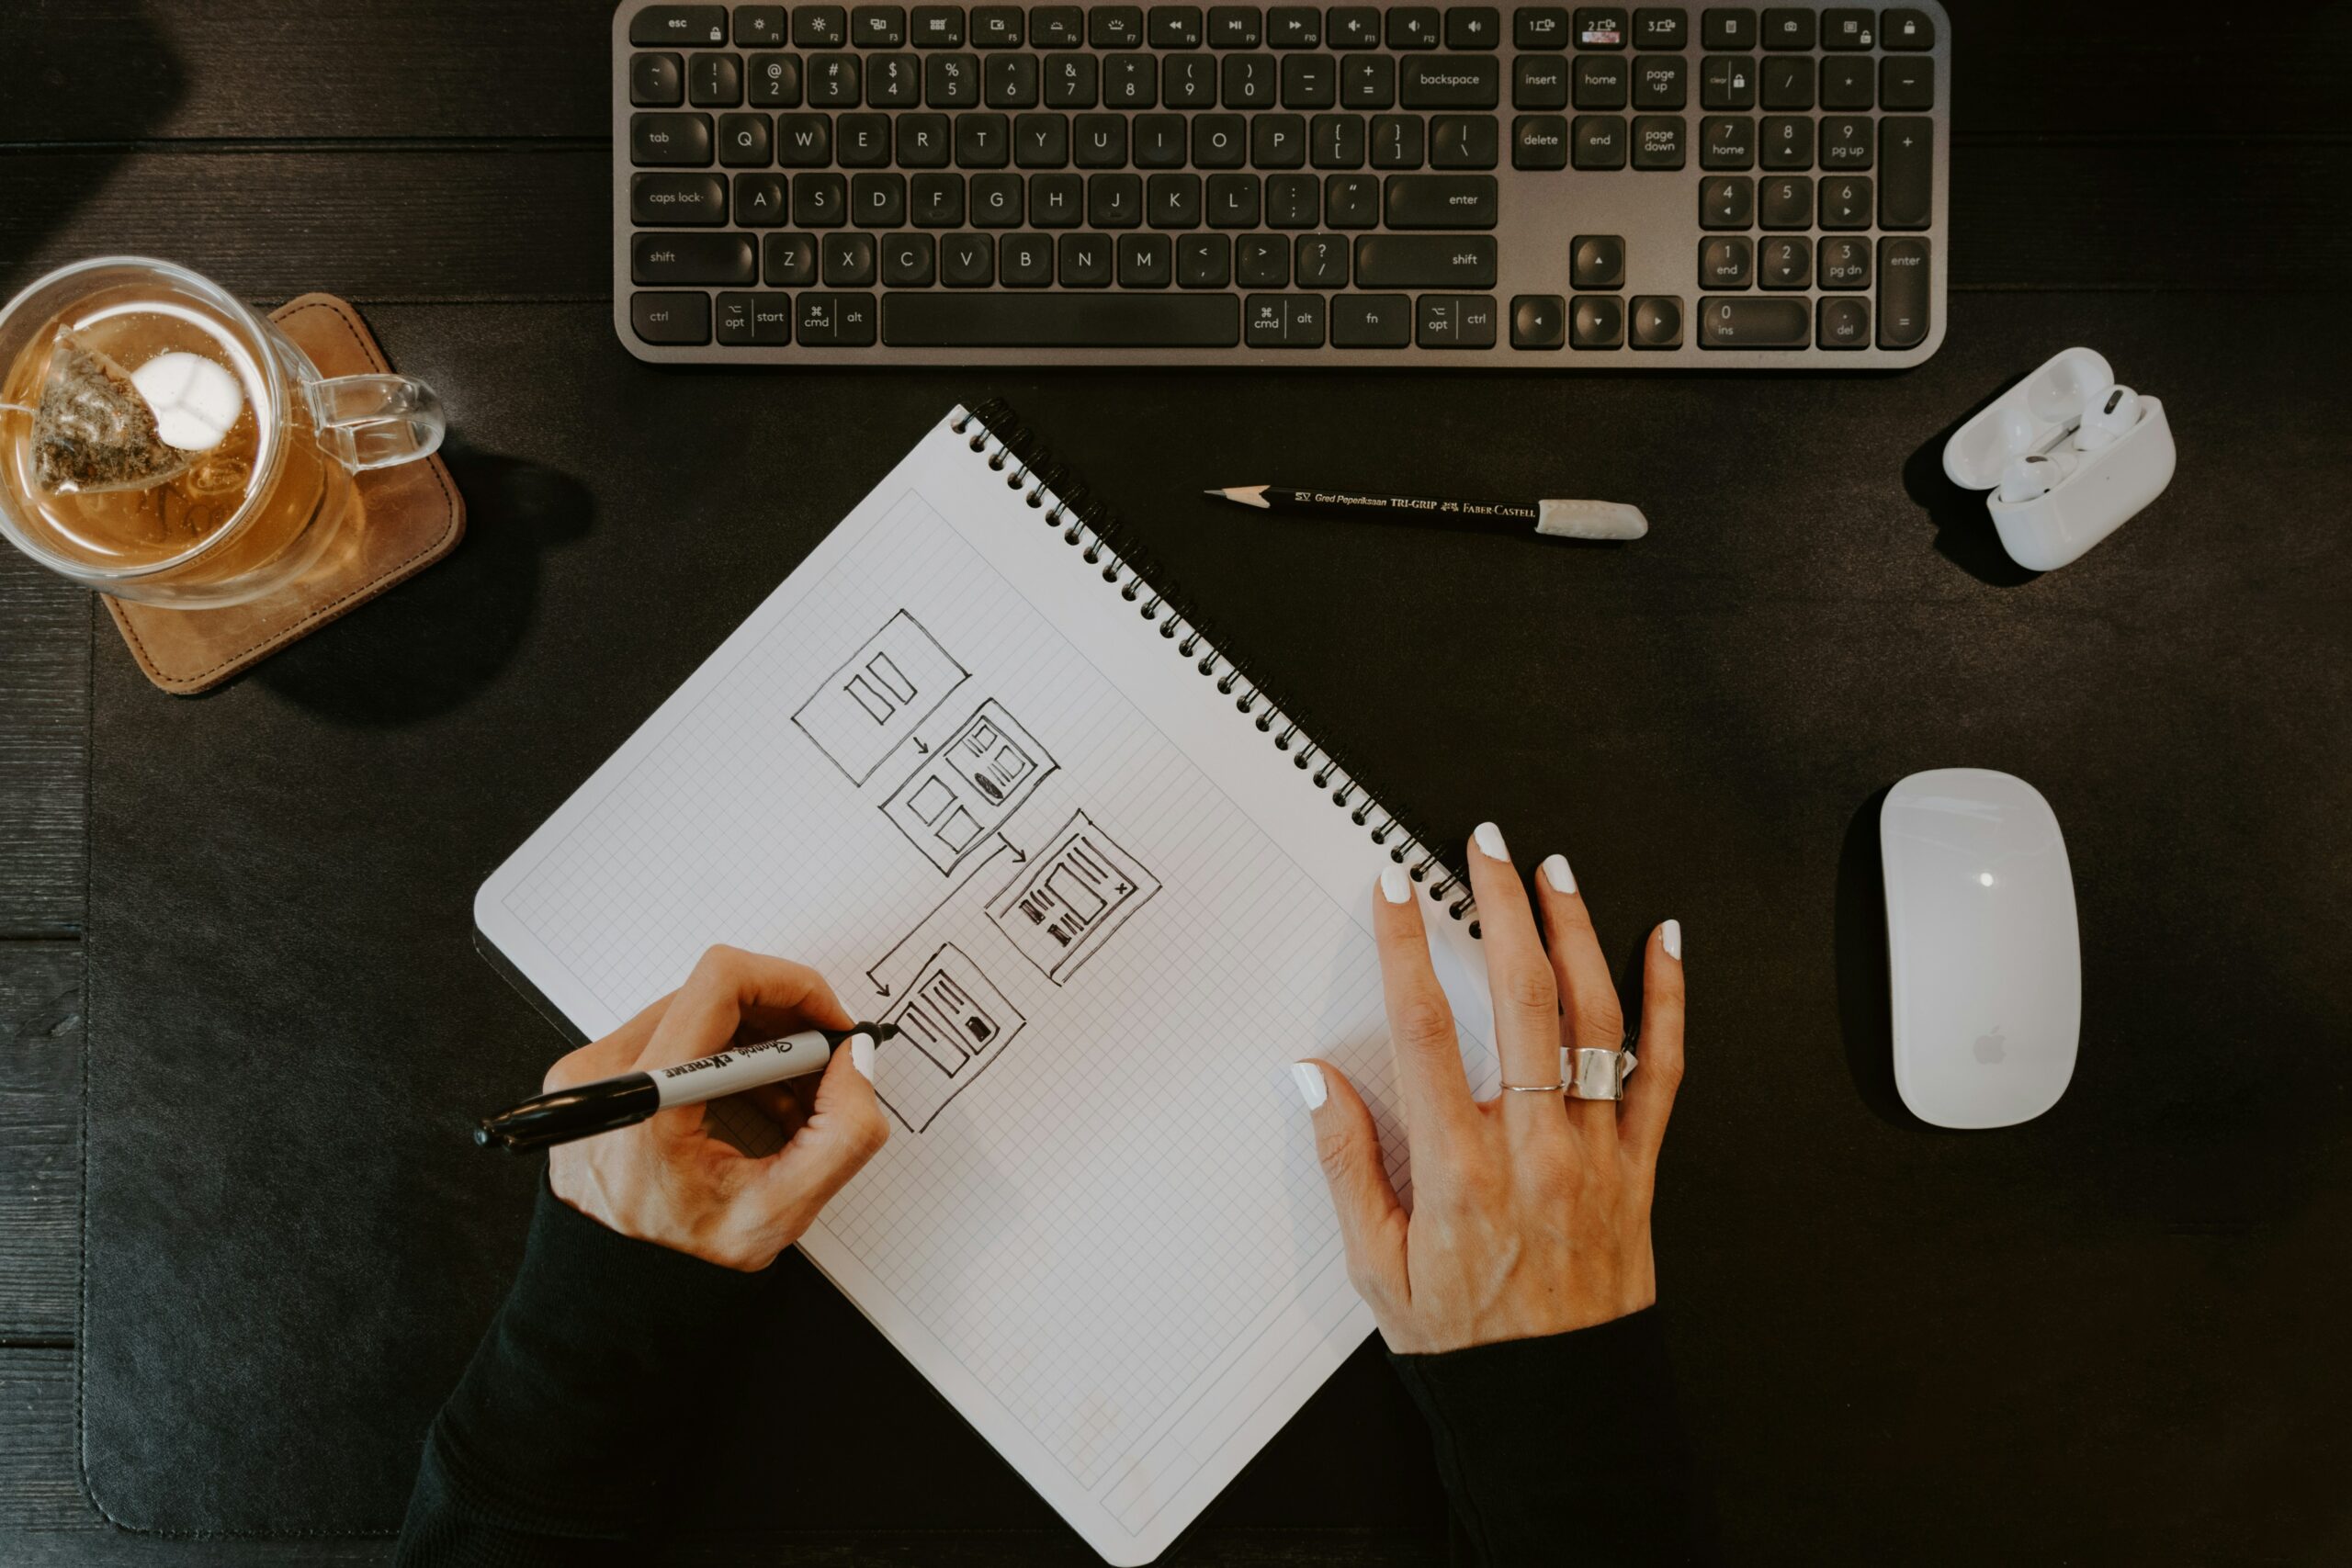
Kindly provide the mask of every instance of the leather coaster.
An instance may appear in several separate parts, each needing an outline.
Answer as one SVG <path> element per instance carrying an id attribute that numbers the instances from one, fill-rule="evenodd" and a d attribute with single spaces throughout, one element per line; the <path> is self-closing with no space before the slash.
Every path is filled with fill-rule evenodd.
<path id="1" fill-rule="evenodd" d="M 353 512 L 339 526 L 348 534 L 351 547 L 336 547 L 304 576 L 277 592 L 247 604 L 221 608 L 179 609 L 103 597 L 140 668 L 157 687 L 177 694 L 192 694 L 214 687 L 448 555 L 464 535 L 466 505 L 438 454 L 423 460 L 356 475 Z M 390 372 L 391 367 L 355 307 L 329 294 L 299 296 L 270 315 L 327 377 Z"/>

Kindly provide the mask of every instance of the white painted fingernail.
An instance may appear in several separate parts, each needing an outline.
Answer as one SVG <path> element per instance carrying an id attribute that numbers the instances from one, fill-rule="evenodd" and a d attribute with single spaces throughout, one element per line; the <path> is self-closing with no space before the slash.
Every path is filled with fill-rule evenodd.
<path id="1" fill-rule="evenodd" d="M 1660 929 L 1661 943 L 1667 954 L 1679 962 L 1682 956 L 1682 934 L 1679 920 L 1670 919 L 1664 922 Z"/>
<path id="2" fill-rule="evenodd" d="M 1555 892 L 1564 895 L 1573 895 L 1576 891 L 1576 883 L 1569 865 L 1562 855 L 1555 853 L 1547 857 L 1541 864 L 1541 870 L 1546 881 Z"/>
<path id="3" fill-rule="evenodd" d="M 1408 903 L 1411 897 L 1411 886 L 1407 872 L 1400 866 L 1393 866 L 1381 872 L 1379 883 L 1382 893 L 1388 903 L 1399 905 Z"/>
<path id="4" fill-rule="evenodd" d="M 1320 1067 L 1315 1064 L 1302 1061 L 1295 1063 L 1292 1067 L 1293 1077 L 1306 1109 L 1311 1111 L 1320 1109 L 1328 1097 L 1328 1086 Z"/>
<path id="5" fill-rule="evenodd" d="M 850 1042 L 851 1059 L 854 1068 L 870 1083 L 874 1080 L 874 1064 L 876 1043 L 871 1035 L 861 1032 L 853 1036 Z"/>
<path id="6" fill-rule="evenodd" d="M 1482 852 L 1491 859 L 1501 862 L 1508 862 L 1510 858 L 1506 844 L 1498 828 L 1495 823 L 1489 821 L 1479 824 L 1474 832 L 1474 840 Z"/>

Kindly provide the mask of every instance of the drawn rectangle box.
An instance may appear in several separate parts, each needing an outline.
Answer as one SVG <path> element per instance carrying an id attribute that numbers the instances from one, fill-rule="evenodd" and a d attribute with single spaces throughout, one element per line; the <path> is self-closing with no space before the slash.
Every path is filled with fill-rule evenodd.
<path id="1" fill-rule="evenodd" d="M 1017 949 L 1058 986 L 1097 952 L 1116 930 L 1160 888 L 1159 881 L 1080 810 L 988 906 L 989 916 Z"/>
<path id="2" fill-rule="evenodd" d="M 793 722 L 855 784 L 861 785 L 969 675 L 910 615 L 901 609 L 850 657 L 793 715 Z"/>
<path id="3" fill-rule="evenodd" d="M 962 950 L 952 943 L 943 945 L 922 966 L 907 993 L 879 1021 L 897 1024 L 901 1034 L 876 1054 L 876 1092 L 888 1108 L 910 1132 L 922 1133 L 949 1101 L 994 1061 L 1026 1021 Z"/>
<path id="4" fill-rule="evenodd" d="M 1057 764 L 1045 750 L 998 702 L 986 701 L 901 784 L 882 807 L 885 815 L 942 873 L 952 871 L 964 856 L 1003 823 Z"/>

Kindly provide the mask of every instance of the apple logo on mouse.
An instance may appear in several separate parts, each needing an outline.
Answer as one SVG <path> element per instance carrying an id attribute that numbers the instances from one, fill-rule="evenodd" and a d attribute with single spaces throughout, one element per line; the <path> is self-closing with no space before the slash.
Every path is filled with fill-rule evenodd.
<path id="1" fill-rule="evenodd" d="M 1989 1066 L 2000 1064 L 2006 1058 L 2007 1049 L 2001 1025 L 1996 1024 L 1991 1032 L 1978 1036 L 1973 1043 L 1973 1055 L 1978 1063 Z"/>

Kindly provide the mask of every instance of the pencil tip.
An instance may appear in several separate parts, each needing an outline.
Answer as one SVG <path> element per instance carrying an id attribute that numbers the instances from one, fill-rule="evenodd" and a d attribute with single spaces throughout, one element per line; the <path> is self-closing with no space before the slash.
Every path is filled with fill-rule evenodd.
<path id="1" fill-rule="evenodd" d="M 1202 491 L 1204 495 L 1212 498 L 1226 499 L 1227 492 L 1223 490 L 1211 488 Z"/>

